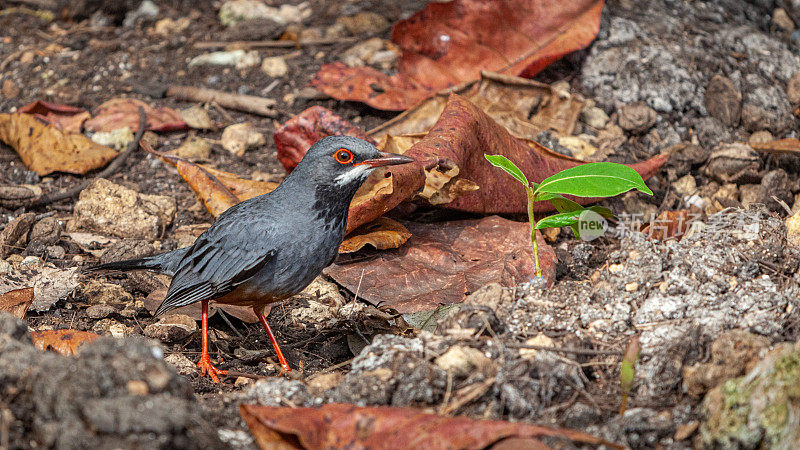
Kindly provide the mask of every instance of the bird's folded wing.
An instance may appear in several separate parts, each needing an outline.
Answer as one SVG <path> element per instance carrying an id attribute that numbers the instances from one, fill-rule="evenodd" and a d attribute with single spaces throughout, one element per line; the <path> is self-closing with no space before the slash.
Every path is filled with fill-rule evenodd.
<path id="1" fill-rule="evenodd" d="M 181 262 L 168 291 L 165 299 L 156 314 L 203 300 L 217 298 L 229 293 L 256 273 L 273 257 L 276 251 L 270 244 L 267 231 L 256 224 L 238 222 L 238 224 L 214 227 L 198 238 Z"/>

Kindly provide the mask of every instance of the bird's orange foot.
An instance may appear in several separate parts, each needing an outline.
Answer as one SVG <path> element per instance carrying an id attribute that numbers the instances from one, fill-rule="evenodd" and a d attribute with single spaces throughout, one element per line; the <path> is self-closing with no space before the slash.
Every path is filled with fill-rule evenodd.
<path id="1" fill-rule="evenodd" d="M 213 382 L 218 383 L 220 382 L 218 375 L 226 375 L 228 371 L 215 368 L 212 364 L 208 354 L 201 355 L 200 361 L 196 364 L 200 368 L 201 376 L 209 375 Z"/>

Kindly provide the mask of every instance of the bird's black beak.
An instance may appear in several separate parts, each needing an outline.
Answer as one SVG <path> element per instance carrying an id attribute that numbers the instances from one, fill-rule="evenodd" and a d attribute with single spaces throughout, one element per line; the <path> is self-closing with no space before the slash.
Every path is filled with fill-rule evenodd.
<path id="1" fill-rule="evenodd" d="M 380 157 L 363 161 L 363 162 L 356 164 L 364 164 L 368 165 L 373 168 L 378 167 L 403 164 L 412 162 L 415 160 L 409 157 L 397 154 L 390 153 L 384 152 L 380 152 Z"/>

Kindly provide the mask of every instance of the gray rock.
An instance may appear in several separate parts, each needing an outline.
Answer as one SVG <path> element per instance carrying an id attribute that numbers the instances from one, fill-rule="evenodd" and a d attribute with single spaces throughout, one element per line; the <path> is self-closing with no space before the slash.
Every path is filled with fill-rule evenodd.
<path id="1" fill-rule="evenodd" d="M 741 115 L 741 109 L 742 95 L 732 81 L 728 78 L 718 75 L 713 77 L 706 88 L 705 97 L 705 107 L 710 115 L 730 127 L 738 125 Z"/>

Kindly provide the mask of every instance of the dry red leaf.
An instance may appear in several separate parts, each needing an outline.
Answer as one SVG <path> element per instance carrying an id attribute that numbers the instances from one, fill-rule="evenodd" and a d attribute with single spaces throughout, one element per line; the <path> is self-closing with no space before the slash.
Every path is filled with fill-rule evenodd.
<path id="1" fill-rule="evenodd" d="M 403 223 L 411 233 L 409 240 L 401 248 L 378 251 L 362 250 L 369 258 L 360 257 L 352 261 L 340 260 L 325 270 L 336 282 L 353 292 L 359 291 L 358 296 L 372 303 L 391 307 L 402 313 L 430 310 L 442 304 L 461 302 L 470 293 L 490 282 L 498 282 L 506 286 L 513 286 L 529 280 L 534 276 L 529 223 L 506 220 L 496 215 L 477 220 L 467 220 L 425 224 L 410 222 Z M 548 284 L 554 282 L 556 257 L 552 248 L 537 234 L 541 269 Z M 386 292 L 393 292 L 387 299 Z"/>
<path id="2" fill-rule="evenodd" d="M 84 122 L 84 126 L 88 131 L 97 132 L 107 132 L 126 127 L 135 133 L 139 127 L 139 108 L 144 108 L 146 119 L 146 129 L 151 131 L 162 132 L 180 131 L 190 129 L 178 111 L 168 107 L 154 108 L 139 100 L 131 98 L 115 98 L 104 103 L 95 109 L 93 117 Z"/>
<path id="3" fill-rule="evenodd" d="M 51 124 L 61 131 L 72 133 L 80 133 L 84 121 L 91 117 L 90 113 L 82 108 L 43 101 L 39 100 L 19 108 L 18 112 L 33 115 L 39 119 Z"/>
<path id="4" fill-rule="evenodd" d="M 397 448 L 400 442 L 403 448 L 423 448 L 428 450 L 447 449 L 487 448 L 510 439 L 531 439 L 525 443 L 535 445 L 527 448 L 550 448 L 538 439 L 547 437 L 562 438 L 575 444 L 604 445 L 618 449 L 623 447 L 579 431 L 503 421 L 476 420 L 465 417 L 451 417 L 426 413 L 410 408 L 374 407 L 361 407 L 345 404 L 327 404 L 317 408 L 270 407 L 251 405 L 240 405 L 240 412 L 259 446 L 264 449 L 284 448 L 309 449 L 338 448 L 358 448 L 381 449 Z"/>
<path id="5" fill-rule="evenodd" d="M 32 115 L 28 114 L 15 113 L 13 114 L 0 114 L 0 140 L 12 147 L 20 156 L 24 164 L 31 170 L 42 176 L 58 171 L 76 174 L 83 174 L 91 170 L 104 166 L 117 155 L 117 152 L 105 146 L 96 143 L 81 134 L 63 132 L 53 125 L 43 123 Z"/>
<path id="6" fill-rule="evenodd" d="M 411 236 L 410 231 L 397 221 L 384 217 L 380 217 L 373 222 L 363 225 L 352 232 L 342 243 L 339 248 L 339 253 L 351 253 L 359 250 L 367 245 L 370 245 L 379 250 L 397 248 L 404 244 Z"/>
<path id="7" fill-rule="evenodd" d="M 12 290 L 0 295 L 0 311 L 4 311 L 9 313 L 20 319 L 24 319 L 27 311 L 34 299 L 34 288 L 32 287 Z"/>
<path id="8" fill-rule="evenodd" d="M 348 226 L 348 231 L 370 222 L 421 191 L 430 202 L 447 208 L 485 214 L 526 213 L 527 209 L 527 195 L 521 184 L 503 172 L 490 165 L 484 157 L 485 153 L 502 154 L 515 163 L 527 176 L 530 181 L 537 182 L 563 170 L 587 162 L 556 153 L 532 141 L 515 138 L 503 127 L 466 99 L 456 94 L 451 94 L 445 109 L 429 133 L 420 139 L 403 154 L 415 158 L 414 163 L 392 167 L 385 172 L 392 176 L 393 186 L 391 195 L 376 196 L 356 204 L 351 204 Z M 631 165 L 645 180 L 654 175 L 668 158 L 666 153 L 649 160 Z M 434 201 L 441 191 L 453 188 L 458 195 L 445 195 L 446 198 L 457 197 L 448 202 Z M 554 210 L 549 202 L 536 202 L 533 212 L 549 212 Z M 580 198 L 575 200 L 582 204 L 592 203 L 598 199 Z M 293 128 L 284 130 L 284 133 L 301 132 Z M 423 191 L 428 182 L 428 188 L 442 186 L 436 189 Z M 312 119 L 304 118 L 303 122 L 313 123 Z M 469 186 L 458 185 L 459 179 Z M 433 180 L 437 177 L 448 177 L 444 180 Z M 476 191 L 470 186 L 478 186 Z"/>
<path id="9" fill-rule="evenodd" d="M 650 239 L 654 240 L 663 241 L 668 239 L 677 238 L 678 241 L 684 236 L 692 222 L 699 218 L 699 214 L 686 210 L 678 210 L 676 211 L 665 211 L 659 214 L 651 223 L 644 226 L 642 230 Z"/>
<path id="10" fill-rule="evenodd" d="M 392 32 L 392 40 L 403 52 L 397 66 L 398 75 L 389 76 L 369 67 L 350 68 L 341 63 L 325 64 L 316 75 L 312 83 L 320 90 L 337 99 L 361 101 L 379 109 L 392 110 L 404 110 L 444 88 L 479 78 L 481 69 L 531 77 L 566 54 L 585 47 L 593 40 L 599 29 L 603 0 L 579 0 L 567 2 L 556 0 L 455 0 L 450 2 L 431 2 L 422 10 L 395 25 Z"/>
<path id="11" fill-rule="evenodd" d="M 307 109 L 300 114 L 295 116 L 278 128 L 274 134 L 274 139 L 278 152 L 278 158 L 288 173 L 293 170 L 311 146 L 321 138 L 332 135 L 347 135 L 363 139 L 373 144 L 377 143 L 361 129 L 351 124 L 326 108 L 317 105 Z"/>
<path id="12" fill-rule="evenodd" d="M 91 342 L 100 336 L 94 333 L 69 329 L 67 330 L 56 330 L 34 331 L 31 333 L 34 345 L 39 349 L 53 351 L 63 355 L 72 355 L 76 353 L 81 345 L 87 342 Z"/>

